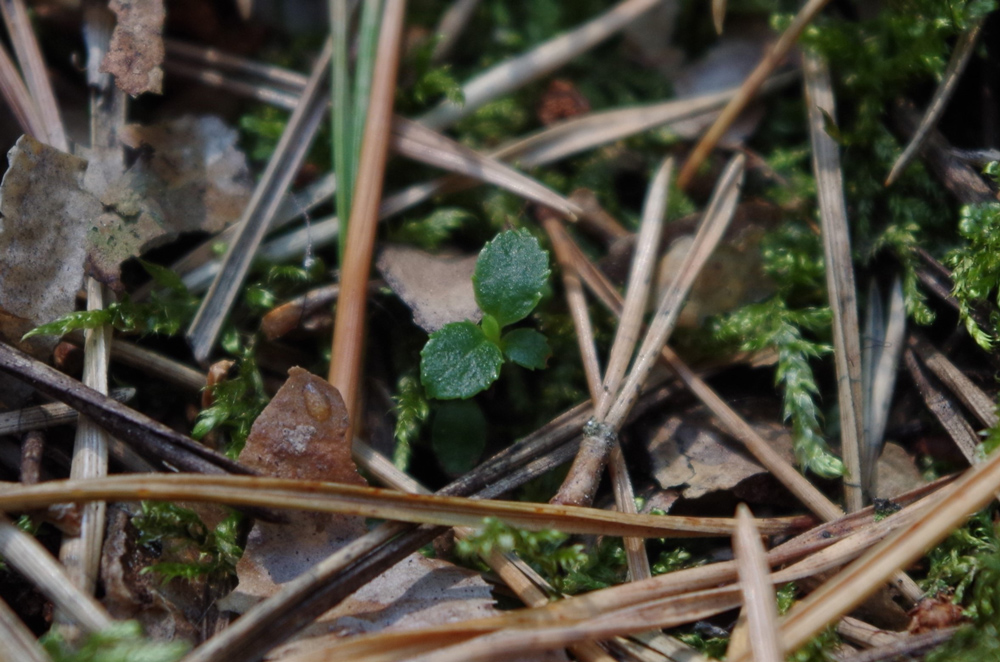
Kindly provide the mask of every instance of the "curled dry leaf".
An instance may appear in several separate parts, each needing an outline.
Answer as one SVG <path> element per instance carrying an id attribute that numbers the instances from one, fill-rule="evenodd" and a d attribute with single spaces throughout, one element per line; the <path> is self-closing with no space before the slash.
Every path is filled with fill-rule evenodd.
<path id="1" fill-rule="evenodd" d="M 413 247 L 390 245 L 383 249 L 375 264 L 388 285 L 412 310 L 415 323 L 429 333 L 436 331 L 451 322 L 473 321 L 478 322 L 483 315 L 476 302 L 472 281 L 477 256 L 437 256 Z"/>
<path id="2" fill-rule="evenodd" d="M 112 74 L 119 89 L 133 96 L 148 92 L 161 93 L 163 73 L 161 66 L 165 53 L 162 35 L 165 15 L 163 0 L 111 0 L 108 7 L 116 14 L 117 24 L 112 35 L 108 52 L 102 63 L 101 72 Z"/>
<path id="3" fill-rule="evenodd" d="M 413 554 L 374 580 L 316 622 L 304 636 L 272 654 L 272 659 L 285 659 L 334 645 L 343 635 L 386 629 L 416 628 L 494 614 L 489 586 L 476 574 L 448 563 Z M 364 484 L 351 457 L 351 442 L 346 437 L 348 415 L 339 392 L 327 382 L 299 368 L 291 368 L 289 378 L 256 421 L 239 460 L 264 474 L 282 477 Z M 221 602 L 224 609 L 242 612 L 255 602 L 275 593 L 283 583 L 294 578 L 366 530 L 363 518 L 297 511 L 289 514 L 290 525 L 274 525 L 257 522 L 249 535 L 246 550 L 237 567 L 239 586 Z"/>
<path id="4" fill-rule="evenodd" d="M 125 128 L 123 142 L 134 147 L 147 147 L 133 166 L 120 178 L 109 183 L 88 175 L 86 161 L 23 136 L 8 154 L 9 168 L 0 187 L 0 211 L 4 218 L 0 231 L 0 272 L 5 275 L 0 297 L 0 335 L 15 343 L 29 329 L 72 311 L 85 269 L 100 281 L 118 287 L 121 263 L 182 233 L 192 231 L 215 232 L 237 220 L 252 191 L 246 159 L 236 147 L 237 134 L 217 118 L 187 116 L 159 126 Z M 28 351 L 49 352 L 56 339 L 46 337 L 31 341 Z"/>
<path id="5" fill-rule="evenodd" d="M 184 232 L 200 231 L 215 233 L 238 219 L 252 194 L 252 184 L 245 156 L 237 147 L 238 133 L 215 116 L 199 117 L 188 115 L 166 123 L 149 126 L 130 125 L 123 129 L 120 137 L 123 143 L 140 151 L 138 159 L 121 178 L 109 184 L 100 197 L 104 206 L 118 212 L 96 227 L 90 238 L 91 250 L 88 256 L 88 271 L 102 282 L 114 284 L 118 281 L 120 263 L 166 242 Z"/>
<path id="6" fill-rule="evenodd" d="M 683 498 L 694 499 L 716 491 L 731 489 L 751 478 L 768 472 L 748 453 L 711 426 L 693 424 L 678 416 L 671 416 L 655 433 L 648 444 L 655 478 L 664 489 L 684 486 L 682 492 Z M 755 424 L 754 427 L 786 461 L 794 463 L 791 439 L 783 427 L 776 424 Z"/>
<path id="7" fill-rule="evenodd" d="M 30 329 L 74 310 L 76 295 L 82 284 L 88 229 L 107 216 L 100 201 L 82 188 L 88 162 L 45 145 L 29 136 L 22 136 L 8 154 L 9 167 L 0 184 L 0 274 L 0 334 L 4 339 L 37 356 L 47 354 L 58 341 L 53 337 L 37 337 L 21 343 L 19 338 Z"/>

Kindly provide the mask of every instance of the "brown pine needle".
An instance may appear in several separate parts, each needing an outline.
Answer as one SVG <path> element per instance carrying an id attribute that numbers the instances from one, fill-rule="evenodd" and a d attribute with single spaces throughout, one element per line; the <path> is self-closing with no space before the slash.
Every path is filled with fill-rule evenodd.
<path id="1" fill-rule="evenodd" d="M 383 489 L 252 476 L 210 476 L 194 474 L 163 474 L 143 475 L 125 474 L 85 480 L 49 481 L 36 485 L 0 490 L 0 511 L 31 510 L 62 502 L 88 502 L 98 500 L 197 500 L 238 505 L 302 509 L 439 525 L 479 527 L 484 517 L 497 517 L 514 526 L 532 530 L 555 528 L 569 533 L 645 537 L 729 536 L 735 527 L 733 519 L 627 514 L 590 508 L 406 493 Z M 761 531 L 769 535 L 787 532 L 803 525 L 803 517 L 760 520 Z"/>
<path id="2" fill-rule="evenodd" d="M 3 641 L 3 648 L 0 648 L 0 662 L 51 662 L 50 658 L 38 642 L 35 636 L 24 624 L 4 601 L 0 599 L 0 641 Z"/>
<path id="3" fill-rule="evenodd" d="M 205 361 L 209 357 L 227 316 L 239 293 L 261 240 L 280 209 L 286 192 L 299 170 L 328 106 L 327 91 L 333 40 L 328 39 L 312 70 L 308 84 L 300 102 L 289 120 L 247 207 L 244 211 L 222 263 L 187 332 L 188 340 L 197 361 Z"/>
<path id="4" fill-rule="evenodd" d="M 21 574 L 32 582 L 40 592 L 50 599 L 58 610 L 87 632 L 96 632 L 110 627 L 113 621 L 101 605 L 88 593 L 83 592 L 67 575 L 64 569 L 34 537 L 22 531 L 0 514 L 0 556 Z"/>
<path id="5" fill-rule="evenodd" d="M 737 506 L 736 516 L 737 526 L 733 538 L 734 555 L 736 560 L 748 630 L 749 647 L 755 662 L 780 662 L 784 659 L 777 635 L 778 616 L 776 599 L 764 548 L 752 514 L 745 504 Z"/>
<path id="6" fill-rule="evenodd" d="M 698 169 L 721 138 L 742 111 L 757 93 L 767 78 L 786 56 L 797 41 L 801 33 L 830 0 L 810 0 L 800 11 L 750 75 L 745 80 L 736 94 L 725 107 L 720 115 L 695 147 L 685 163 L 678 178 L 678 187 L 685 190 Z"/>
<path id="7" fill-rule="evenodd" d="M 861 481 L 861 447 L 865 436 L 861 382 L 861 352 L 856 293 L 838 145 L 826 132 L 826 119 L 835 117 L 834 99 L 828 68 L 818 55 L 806 54 L 803 59 L 809 125 L 823 237 L 827 285 L 833 317 L 833 339 L 838 388 L 842 443 L 841 448 L 846 472 L 843 481 L 847 511 L 859 510 L 863 505 Z"/>
<path id="8" fill-rule="evenodd" d="M 382 192 L 384 171 L 389 149 L 394 97 L 406 4 L 405 0 L 387 0 L 384 8 L 374 66 L 368 115 L 366 120 L 347 236 L 340 239 L 346 243 L 342 268 L 340 296 L 336 312 L 329 375 L 329 382 L 341 392 L 353 428 L 357 418 L 358 386 L 361 378 L 367 301 L 367 292 Z"/>
<path id="9" fill-rule="evenodd" d="M 975 48 L 985 17 L 983 17 L 961 34 L 956 42 L 952 55 L 940 82 L 917 128 L 906 147 L 894 163 L 885 181 L 885 186 L 891 186 L 912 160 L 946 108 L 948 103 Z"/>

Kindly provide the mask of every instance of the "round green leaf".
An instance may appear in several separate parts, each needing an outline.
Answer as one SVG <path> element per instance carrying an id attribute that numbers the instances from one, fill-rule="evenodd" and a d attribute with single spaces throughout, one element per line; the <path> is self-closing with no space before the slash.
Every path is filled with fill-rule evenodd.
<path id="1" fill-rule="evenodd" d="M 486 420 L 479 407 L 474 401 L 466 400 L 443 403 L 436 411 L 432 427 L 432 445 L 439 464 L 446 473 L 453 476 L 464 474 L 473 468 L 484 450 L 486 441 Z"/>
<path id="2" fill-rule="evenodd" d="M 498 377 L 503 361 L 503 356 L 499 347 L 488 339 L 480 327 L 467 321 L 448 324 L 431 335 L 421 354 L 421 381 L 430 397 L 441 399 L 467 398 L 489 387 Z"/>
<path id="3" fill-rule="evenodd" d="M 551 354 L 551 350 L 544 335 L 532 329 L 516 329 L 503 336 L 501 344 L 506 357 L 512 361 L 524 367 L 532 370 L 545 368 L 547 360 Z"/>
<path id="4" fill-rule="evenodd" d="M 477 303 L 484 312 L 494 317 L 502 328 L 524 318 L 534 309 L 541 297 L 541 291 L 550 273 L 547 252 L 541 249 L 536 239 L 525 230 L 503 232 L 484 247 L 477 261 L 473 279 Z"/>

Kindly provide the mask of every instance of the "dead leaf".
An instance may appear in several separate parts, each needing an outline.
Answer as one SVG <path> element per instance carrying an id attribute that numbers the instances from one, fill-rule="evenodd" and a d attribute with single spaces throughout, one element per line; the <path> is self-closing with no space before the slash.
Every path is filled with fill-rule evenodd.
<path id="1" fill-rule="evenodd" d="M 768 473 L 754 458 L 720 432 L 710 425 L 687 422 L 690 417 L 671 416 L 656 432 L 648 445 L 655 477 L 663 489 L 683 486 L 683 498 L 694 499 L 715 491 L 728 490 L 755 476 Z M 753 423 L 755 430 L 763 436 L 777 452 L 790 462 L 794 462 L 791 439 L 784 427 L 777 424 Z"/>
<path id="2" fill-rule="evenodd" d="M 437 559 L 429 559 L 416 552 L 367 584 L 322 617 L 296 640 L 274 651 L 270 657 L 276 659 L 322 649 L 343 637 L 375 631 L 397 631 L 429 627 L 467 619 L 494 616 L 496 612 L 489 585 L 477 573 Z"/>
<path id="3" fill-rule="evenodd" d="M 123 141 L 130 146 L 149 148 L 125 174 L 109 184 L 95 174 L 88 179 L 87 162 L 24 136 L 8 154 L 10 166 L 0 186 L 0 265 L 4 278 L 0 295 L 0 334 L 14 342 L 33 327 L 74 311 L 75 297 L 86 271 L 102 282 L 120 289 L 120 264 L 183 233 L 193 231 L 216 232 L 238 219 L 253 192 L 245 157 L 236 147 L 238 135 L 217 118 L 186 116 L 175 121 L 150 127 L 130 126 L 123 130 Z M 28 351 L 48 353 L 57 339 L 50 337 L 31 341 Z"/>
<path id="4" fill-rule="evenodd" d="M 305 480 L 320 480 L 359 485 L 366 485 L 351 457 L 351 442 L 345 438 L 348 425 L 348 416 L 341 395 L 328 382 L 300 368 L 291 368 L 288 379 L 255 422 L 238 461 L 266 475 Z M 241 613 L 255 602 L 274 593 L 281 584 L 294 578 L 340 547 L 365 532 L 363 518 L 303 512 L 290 514 L 291 523 L 284 525 L 256 522 L 249 536 L 244 554 L 237 566 L 239 584 L 236 590 L 224 599 L 223 608 Z"/>
<path id="5" fill-rule="evenodd" d="M 388 285 L 413 311 L 415 323 L 429 333 L 436 331 L 448 323 L 469 320 L 477 323 L 483 315 L 477 304 L 471 279 L 477 256 L 437 256 L 413 247 L 391 245 L 384 248 L 375 264 Z"/>
<path id="6" fill-rule="evenodd" d="M 413 629 L 495 614 L 490 587 L 478 573 L 415 553 L 401 561 L 321 617 L 295 640 L 271 653 L 269 659 L 320 655 L 346 635 L 385 630 Z M 328 382 L 299 368 L 291 368 L 289 378 L 256 421 L 239 460 L 248 466 L 272 476 L 364 484 L 352 461 L 350 440 L 346 439 L 347 413 L 339 393 Z M 274 594 L 281 587 L 366 530 L 362 518 L 315 513 L 289 513 L 291 524 L 279 525 L 256 522 L 249 537 L 244 555 L 237 566 L 239 586 L 219 603 L 221 608 L 242 613 L 257 601 Z"/>
<path id="7" fill-rule="evenodd" d="M 878 461 L 878 473 L 875 492 L 875 497 L 888 499 L 916 488 L 926 483 L 913 457 L 896 443 L 887 442 Z"/>
<path id="8" fill-rule="evenodd" d="M 21 344 L 20 337 L 32 328 L 74 311 L 76 295 L 83 282 L 83 268 L 87 250 L 86 236 L 89 229 L 106 215 L 100 201 L 82 188 L 87 162 L 43 144 L 29 136 L 22 136 L 8 154 L 9 167 L 0 184 L 0 262 L 0 336 L 37 356 L 47 355 L 59 340 L 54 337 L 35 337 Z"/>
<path id="9" fill-rule="evenodd" d="M 133 96 L 146 92 L 162 93 L 163 72 L 161 68 L 165 53 L 162 36 L 165 13 L 163 0 L 111 0 L 108 7 L 117 15 L 117 24 L 113 32 L 108 52 L 102 63 L 100 72 L 112 74 L 119 89 Z"/>
<path id="10" fill-rule="evenodd" d="M 215 116 L 196 117 L 188 115 L 166 123 L 149 126 L 131 125 L 123 128 L 120 137 L 125 145 L 140 150 L 139 158 L 121 178 L 107 185 L 100 197 L 102 204 L 118 213 L 107 215 L 104 222 L 96 225 L 89 238 L 93 248 L 88 257 L 88 271 L 97 279 L 113 286 L 118 282 L 122 262 L 167 242 L 184 232 L 200 231 L 215 233 L 239 219 L 252 194 L 252 184 L 245 156 L 237 147 L 238 133 Z"/>

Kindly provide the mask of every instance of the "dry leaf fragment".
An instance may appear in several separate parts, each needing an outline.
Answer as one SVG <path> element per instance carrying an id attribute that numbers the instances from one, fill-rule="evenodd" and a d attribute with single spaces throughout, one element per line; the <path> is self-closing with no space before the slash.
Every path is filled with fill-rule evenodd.
<path id="1" fill-rule="evenodd" d="M 20 344 L 20 337 L 32 328 L 74 311 L 76 295 L 82 283 L 88 229 L 106 215 L 99 200 L 82 188 L 87 162 L 43 144 L 29 136 L 22 136 L 8 154 L 9 167 L 0 184 L 0 306 L 0 336 L 37 356 L 48 354 L 59 339 L 52 337 L 37 337 Z"/>
<path id="2" fill-rule="evenodd" d="M 328 481 L 359 485 L 367 484 L 359 474 L 351 457 L 351 442 L 346 437 L 349 417 L 339 392 L 324 380 L 300 368 L 291 368 L 288 379 L 255 422 L 238 461 L 264 474 L 278 477 Z M 317 513 L 290 513 L 291 524 L 279 525 L 257 522 L 249 535 L 244 554 L 237 566 L 239 584 L 236 590 L 224 599 L 224 609 L 243 612 L 256 601 L 272 595 L 281 584 L 294 578 L 350 540 L 365 532 L 363 518 Z"/>
<path id="3" fill-rule="evenodd" d="M 131 125 L 123 128 L 120 138 L 125 145 L 141 150 L 138 159 L 121 178 L 107 185 L 100 197 L 102 205 L 118 213 L 107 215 L 102 223 L 96 225 L 90 237 L 91 250 L 87 264 L 89 273 L 99 280 L 113 286 L 118 282 L 120 264 L 174 238 L 182 232 L 202 231 L 214 233 L 238 220 L 253 191 L 245 155 L 237 148 L 238 134 L 215 116 L 189 116 L 152 126 Z"/>
<path id="4" fill-rule="evenodd" d="M 548 126 L 562 120 L 571 118 L 589 112 L 591 107 L 589 101 L 576 87 L 571 81 L 563 79 L 554 79 L 549 84 L 540 101 L 537 111 L 537 116 L 542 125 Z"/>
<path id="5" fill-rule="evenodd" d="M 688 499 L 698 498 L 711 492 L 731 489 L 750 478 L 767 472 L 756 460 L 716 430 L 706 425 L 697 425 L 687 422 L 679 416 L 671 416 L 656 432 L 649 444 L 655 478 L 664 489 L 683 486 L 682 495 Z M 757 424 L 753 426 L 788 462 L 794 462 L 791 440 L 784 427 L 777 424 Z"/>
<path id="6" fill-rule="evenodd" d="M 390 245 L 383 249 L 375 264 L 388 285 L 413 311 L 415 323 L 429 333 L 436 331 L 448 323 L 469 320 L 477 323 L 483 315 L 477 304 L 471 278 L 475 267 L 477 256 L 437 256 L 413 247 Z"/>
<path id="7" fill-rule="evenodd" d="M 111 0 L 108 7 L 117 15 L 117 24 L 113 32 L 108 52 L 103 61 L 100 72 L 112 74 L 119 89 L 133 96 L 146 92 L 161 93 L 163 73 L 161 67 L 165 53 L 162 36 L 165 13 L 163 0 Z"/>

